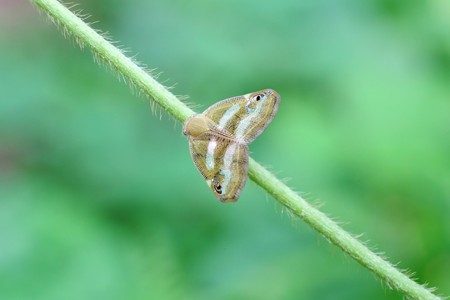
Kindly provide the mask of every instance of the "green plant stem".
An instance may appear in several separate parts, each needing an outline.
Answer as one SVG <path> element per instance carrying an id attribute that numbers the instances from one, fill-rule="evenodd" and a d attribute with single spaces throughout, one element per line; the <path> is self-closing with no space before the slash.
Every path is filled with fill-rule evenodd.
<path id="1" fill-rule="evenodd" d="M 311 205 L 257 162 L 250 158 L 249 169 L 250 178 L 257 184 L 263 188 L 278 201 L 320 233 L 327 239 L 344 251 L 363 266 L 371 270 L 391 287 L 398 289 L 407 297 L 417 299 L 440 299 L 426 288 L 415 282 L 387 261 L 370 250 L 363 244 L 349 234 L 323 213 Z M 131 59 L 127 57 L 118 49 L 68 9 L 56 0 L 30 0 L 46 13 L 57 24 L 61 26 L 63 30 L 76 38 L 76 40 L 89 47 L 95 55 L 102 59 L 131 83 L 161 106 L 167 112 L 181 123 L 194 112 L 163 86 L 141 68 Z"/>

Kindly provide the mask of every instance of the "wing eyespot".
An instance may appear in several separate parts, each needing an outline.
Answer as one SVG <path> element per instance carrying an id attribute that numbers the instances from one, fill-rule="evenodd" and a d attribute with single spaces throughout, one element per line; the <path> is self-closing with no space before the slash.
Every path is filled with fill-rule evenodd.
<path id="1" fill-rule="evenodd" d="M 214 187 L 215 191 L 219 194 L 222 194 L 222 188 L 220 184 L 216 184 L 218 185 L 214 185 Z"/>
<path id="2" fill-rule="evenodd" d="M 217 173 L 215 177 L 214 175 L 213 181 L 213 185 L 214 189 L 218 194 L 222 194 L 223 190 L 222 192 L 222 187 L 217 177 L 218 174 Z M 220 170 L 219 173 L 223 171 L 221 170 Z"/>
<path id="3" fill-rule="evenodd" d="M 265 98 L 267 96 L 264 94 L 257 94 L 256 97 L 255 95 L 253 99 L 256 101 L 259 101 Z"/>

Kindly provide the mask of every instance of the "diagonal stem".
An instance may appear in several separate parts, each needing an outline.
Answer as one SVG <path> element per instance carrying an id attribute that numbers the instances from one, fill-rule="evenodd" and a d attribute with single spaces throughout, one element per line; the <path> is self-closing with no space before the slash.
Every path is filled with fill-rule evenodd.
<path id="1" fill-rule="evenodd" d="M 414 281 L 386 260 L 377 255 L 320 211 L 306 201 L 257 162 L 250 158 L 249 169 L 250 178 L 296 215 L 302 219 L 326 238 L 349 255 L 363 266 L 369 269 L 390 286 L 400 291 L 407 297 L 415 299 L 441 299 L 429 290 Z M 153 100 L 178 121 L 182 122 L 194 112 L 169 91 L 122 52 L 89 26 L 85 22 L 56 0 L 30 0 L 48 15 L 54 23 L 61 26 L 63 31 L 73 36 L 78 42 L 89 47 L 95 55 L 99 57 L 133 85 Z"/>

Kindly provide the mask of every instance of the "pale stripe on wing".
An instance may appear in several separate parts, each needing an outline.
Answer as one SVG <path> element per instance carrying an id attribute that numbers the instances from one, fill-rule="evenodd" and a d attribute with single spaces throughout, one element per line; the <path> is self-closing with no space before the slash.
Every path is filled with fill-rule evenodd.
<path id="1" fill-rule="evenodd" d="M 229 121 L 240 109 L 240 108 L 239 104 L 234 104 L 226 111 L 220 120 L 218 126 L 219 129 L 222 130 L 224 129 Z"/>
<path id="2" fill-rule="evenodd" d="M 208 145 L 206 156 L 206 167 L 208 170 L 212 170 L 214 167 L 214 153 L 216 146 L 217 148 L 217 143 L 216 138 L 212 138 Z"/>
<path id="3" fill-rule="evenodd" d="M 224 176 L 225 177 L 223 182 L 222 187 L 223 194 L 226 194 L 228 185 L 230 183 L 231 177 L 231 166 L 236 149 L 238 145 L 237 143 L 231 143 L 227 148 L 227 149 L 224 155 L 224 165 L 221 171 L 221 172 Z"/>
<path id="4" fill-rule="evenodd" d="M 252 123 L 253 119 L 257 118 L 259 115 L 265 102 L 266 101 L 259 101 L 257 105 L 256 106 L 254 111 L 248 114 L 249 115 L 240 121 L 236 131 L 236 136 L 237 140 L 243 140 L 243 138 L 245 134 L 247 129 Z"/>

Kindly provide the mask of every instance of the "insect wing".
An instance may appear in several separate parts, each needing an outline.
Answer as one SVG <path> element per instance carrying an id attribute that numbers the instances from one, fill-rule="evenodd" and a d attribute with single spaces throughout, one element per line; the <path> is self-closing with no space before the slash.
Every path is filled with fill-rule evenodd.
<path id="1" fill-rule="evenodd" d="M 247 180 L 248 162 L 248 149 L 246 145 L 215 137 L 205 140 L 190 137 L 189 140 L 191 155 L 195 165 L 206 181 L 208 185 L 219 200 L 223 202 L 233 202 L 237 200 Z"/>
<path id="2" fill-rule="evenodd" d="M 253 141 L 270 123 L 277 112 L 280 100 L 280 96 L 274 90 L 268 89 L 257 92 L 223 100 L 209 107 L 203 114 L 217 124 L 218 129 L 227 132 L 237 140 L 247 144 Z"/>

